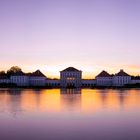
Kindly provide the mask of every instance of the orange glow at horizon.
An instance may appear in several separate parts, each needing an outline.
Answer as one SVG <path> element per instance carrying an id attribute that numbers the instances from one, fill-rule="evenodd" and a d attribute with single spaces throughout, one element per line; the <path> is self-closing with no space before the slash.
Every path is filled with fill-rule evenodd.
<path id="1" fill-rule="evenodd" d="M 67 67 L 72 66 L 83 71 L 83 78 L 88 79 L 92 79 L 103 70 L 105 70 L 112 74 L 118 73 L 120 69 L 124 69 L 129 75 L 140 75 L 140 64 L 139 60 L 140 56 L 139 54 L 140 50 L 140 27 L 139 29 L 140 21 L 140 7 L 139 9 L 140 2 L 137 0 L 134 2 L 126 2 L 114 0 L 108 0 L 104 2 L 104 0 L 89 0 L 88 2 L 85 0 L 81 1 L 75 0 L 62 0 L 63 2 L 47 0 L 42 2 L 32 0 L 27 2 L 26 0 L 8 0 L 8 5 L 6 0 L 1 0 L 0 7 L 1 12 L 0 17 L 1 20 L 0 25 L 0 45 L 1 49 L 0 54 L 0 70 L 7 70 L 12 66 L 16 65 L 22 68 L 23 71 L 30 72 L 40 69 L 47 77 L 54 78 L 59 78 L 59 72 Z"/>
<path id="2" fill-rule="evenodd" d="M 99 65 L 95 64 L 97 65 L 90 67 L 92 66 L 83 65 L 79 66 L 81 65 L 74 65 L 74 67 L 80 70 L 82 70 L 83 74 L 82 72 L 82 78 L 85 79 L 92 79 L 96 77 L 96 75 L 98 75 L 102 70 L 106 70 L 107 71 L 111 74 L 115 74 L 115 73 L 119 72 L 120 69 L 124 69 L 128 74 L 136 76 L 140 75 L 140 66 L 138 65 L 127 65 L 129 66 L 125 65 L 124 66 L 122 65 L 117 65 L 113 67 L 110 66 L 112 65 Z M 33 72 L 37 70 L 38 69 L 42 71 L 48 78 L 58 78 L 59 80 L 60 76 L 60 71 L 70 66 L 68 65 L 63 65 L 65 66 L 61 65 L 55 66 L 47 64 L 46 66 L 46 64 L 40 65 L 25 65 L 17 64 L 17 66 L 21 67 L 24 72 Z M 9 64 L 10 65 L 6 65 L 2 67 L 0 67 L 0 71 L 4 70 L 6 71 L 11 68 L 10 67 L 14 66 L 14 63 L 13 65 Z"/>

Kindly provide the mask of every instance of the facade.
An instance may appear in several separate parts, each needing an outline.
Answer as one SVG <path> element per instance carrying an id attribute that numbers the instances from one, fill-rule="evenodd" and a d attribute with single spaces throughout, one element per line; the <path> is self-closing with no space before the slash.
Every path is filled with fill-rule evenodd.
<path id="1" fill-rule="evenodd" d="M 94 79 L 89 79 L 85 80 L 87 79 L 82 79 L 82 87 L 86 88 L 89 87 L 94 87 L 96 84 L 96 80 Z"/>
<path id="2" fill-rule="evenodd" d="M 49 87 L 60 87 L 60 80 L 56 79 L 47 79 L 46 82 L 46 86 Z"/>
<path id="3" fill-rule="evenodd" d="M 112 81 L 113 83 L 112 79 L 112 75 L 111 75 L 105 71 L 102 71 L 101 73 L 96 76 L 96 85 L 99 86 L 112 86 Z"/>
<path id="4" fill-rule="evenodd" d="M 4 75 L 0 75 L 0 84 L 9 84 L 10 83 L 10 79 L 6 76 Z"/>
<path id="5" fill-rule="evenodd" d="M 29 84 L 29 77 L 25 74 L 22 72 L 17 72 L 19 73 L 12 74 L 10 77 L 10 82 L 17 85 L 18 86 L 28 86 Z"/>
<path id="6" fill-rule="evenodd" d="M 46 77 L 38 70 L 32 73 L 26 74 L 22 72 L 19 72 L 11 75 L 9 81 L 10 79 L 10 83 L 16 84 L 18 86 L 45 86 L 46 84 Z"/>
<path id="7" fill-rule="evenodd" d="M 135 76 L 137 77 L 131 77 L 131 84 L 140 84 L 140 76 Z"/>
<path id="8" fill-rule="evenodd" d="M 69 67 L 64 70 L 60 72 L 60 86 L 63 88 L 71 87 L 80 88 L 82 85 L 82 71 L 75 69 L 77 68 L 71 67 Z"/>
<path id="9" fill-rule="evenodd" d="M 126 85 L 127 84 L 131 84 L 131 76 L 122 70 L 119 70 L 121 71 L 114 75 L 111 75 L 105 71 L 103 71 L 98 75 L 96 77 L 96 86 L 108 86 L 121 87 Z"/>
<path id="10" fill-rule="evenodd" d="M 46 84 L 46 76 L 39 70 L 38 70 L 30 74 L 29 75 L 29 85 L 32 86 L 45 86 Z"/>
<path id="11" fill-rule="evenodd" d="M 122 70 L 119 70 L 121 71 L 114 75 L 116 76 L 113 76 L 113 86 L 122 87 L 120 86 L 125 86 L 127 84 L 131 84 L 131 76 Z"/>
<path id="12" fill-rule="evenodd" d="M 36 72 L 26 74 L 21 71 L 10 75 L 9 74 L 1 73 L 0 76 L 0 83 L 3 87 L 4 83 L 5 85 L 10 84 L 14 84 L 18 86 L 39 86 L 61 88 L 79 88 L 83 87 L 88 88 L 99 86 L 110 87 L 122 87 L 129 84 L 130 85 L 135 85 L 135 84 L 139 85 L 140 83 L 140 76 L 134 77 L 135 76 L 131 76 L 122 70 L 120 70 L 117 74 L 113 75 L 111 75 L 108 73 L 109 72 L 103 71 L 96 76 L 96 79 L 89 79 L 91 80 L 82 79 L 82 71 L 79 70 L 73 67 L 69 67 L 60 72 L 60 80 L 58 79 L 48 79 L 40 70 L 34 71 Z"/>

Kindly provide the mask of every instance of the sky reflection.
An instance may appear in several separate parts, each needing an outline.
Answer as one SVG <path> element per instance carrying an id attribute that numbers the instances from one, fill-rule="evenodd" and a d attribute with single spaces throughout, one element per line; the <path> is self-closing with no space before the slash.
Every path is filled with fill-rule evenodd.
<path id="1" fill-rule="evenodd" d="M 76 90 L 69 89 L 71 90 L 62 90 L 58 89 L 48 90 L 23 90 L 12 89 L 8 90 L 1 90 L 0 93 L 0 110 L 1 112 L 5 112 L 13 114 L 15 116 L 14 114 L 20 115 L 20 113 L 41 113 L 45 112 L 54 113 L 74 112 L 85 113 L 93 113 L 102 111 L 106 110 L 107 111 L 112 111 L 129 110 L 140 107 L 140 101 L 139 103 L 140 97 L 139 90 L 92 90 L 88 89 Z"/>
<path id="2" fill-rule="evenodd" d="M 2 140 L 12 140 L 10 139 L 19 140 L 31 139 L 38 140 L 75 140 L 79 140 L 83 139 L 94 140 L 92 139 L 100 140 L 105 139 L 118 140 L 135 140 L 140 139 L 139 131 L 140 127 L 140 110 L 139 112 L 140 105 L 140 91 L 135 89 L 133 90 L 94 90 L 88 89 L 76 90 L 62 90 L 58 89 L 48 90 L 31 90 L 9 89 L 0 89 L 0 136 Z"/>

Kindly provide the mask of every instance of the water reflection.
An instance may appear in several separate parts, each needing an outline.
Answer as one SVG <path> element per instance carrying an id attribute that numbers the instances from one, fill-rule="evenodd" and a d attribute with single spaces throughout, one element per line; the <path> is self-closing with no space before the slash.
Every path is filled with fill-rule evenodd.
<path id="1" fill-rule="evenodd" d="M 103 107 L 107 107 L 108 105 L 107 106 L 108 103 L 113 101 L 117 103 L 114 104 L 116 104 L 122 108 L 125 103 L 126 97 L 127 99 L 128 91 L 126 90 L 117 90 L 116 94 L 115 92 L 114 94 L 114 90 L 101 90 L 99 94 L 100 94 L 100 97 Z"/>
<path id="2" fill-rule="evenodd" d="M 48 112 L 53 112 L 58 113 L 72 111 L 80 111 L 84 113 L 92 113 L 97 112 L 103 110 L 113 110 L 128 109 L 126 110 L 137 107 L 136 108 L 140 107 L 140 97 L 139 90 L 93 90 L 87 89 L 77 90 L 71 89 L 63 90 L 65 89 L 41 90 L 30 90 L 11 89 L 7 89 L 3 90 L 0 90 L 0 113 L 6 112 L 11 113 L 14 117 L 19 115 L 23 113 Z"/>
<path id="3" fill-rule="evenodd" d="M 61 89 L 60 100 L 62 108 L 63 106 L 62 110 L 68 110 L 68 111 L 72 110 L 75 111 L 73 110 L 77 111 L 81 110 L 81 89 Z"/>
<path id="4" fill-rule="evenodd" d="M 9 97 L 8 95 L 7 100 L 7 109 L 11 114 L 14 118 L 19 115 L 23 112 L 21 105 L 21 92 L 23 91 L 19 90 L 8 90 Z"/>
<path id="5" fill-rule="evenodd" d="M 101 104 L 102 102 L 102 107 L 104 107 L 104 109 L 107 105 L 107 97 L 108 91 L 106 90 L 101 90 L 99 94 L 100 94 Z"/>
<path id="6" fill-rule="evenodd" d="M 11 139 L 18 140 L 32 139 L 37 140 L 49 139 L 58 140 L 80 140 L 84 138 L 90 140 L 97 139 L 125 140 L 123 139 L 131 140 L 140 139 L 139 131 L 140 129 L 140 120 L 139 122 L 140 114 L 140 90 L 94 90 L 90 89 L 74 90 L 62 90 L 58 89 L 46 90 L 36 90 L 4 89 L 0 89 L 0 138 L 3 140 Z"/>
<path id="7" fill-rule="evenodd" d="M 72 95 L 77 94 L 81 94 L 81 89 L 59 89 L 61 90 L 61 94 L 74 94 Z"/>

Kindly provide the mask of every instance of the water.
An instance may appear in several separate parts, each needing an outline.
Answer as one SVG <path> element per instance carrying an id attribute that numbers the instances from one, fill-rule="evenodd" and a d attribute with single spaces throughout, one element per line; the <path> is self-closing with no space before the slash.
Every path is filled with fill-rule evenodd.
<path id="1" fill-rule="evenodd" d="M 0 140 L 126 140 L 140 140 L 140 90 L 136 89 L 130 90 L 93 90 L 89 89 L 77 90 L 62 90 L 58 89 L 48 90 L 31 90 L 9 89 L 0 89 Z"/>

